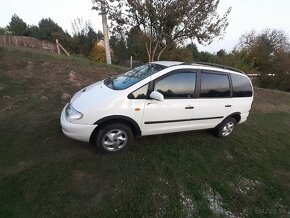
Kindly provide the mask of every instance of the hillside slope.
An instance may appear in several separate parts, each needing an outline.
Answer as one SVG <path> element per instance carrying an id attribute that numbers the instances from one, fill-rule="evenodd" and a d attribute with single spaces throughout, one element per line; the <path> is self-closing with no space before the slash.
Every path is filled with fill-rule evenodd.
<path id="1" fill-rule="evenodd" d="M 203 217 L 213 216 L 218 217 L 257 217 L 262 216 L 277 217 L 290 216 L 290 94 L 256 88 L 253 107 L 249 120 L 238 128 L 234 135 L 225 139 L 214 138 L 208 131 L 200 131 L 145 137 L 138 139 L 133 147 L 128 152 L 118 155 L 104 155 L 97 153 L 93 146 L 68 139 L 62 134 L 59 122 L 59 117 L 61 110 L 72 94 L 81 88 L 98 80 L 120 73 L 123 69 L 113 66 L 99 65 L 83 59 L 49 55 L 33 51 L 5 48 L 0 48 L 0 215 L 6 217 L 125 217 L 155 216 L 184 217 L 198 216 Z"/>

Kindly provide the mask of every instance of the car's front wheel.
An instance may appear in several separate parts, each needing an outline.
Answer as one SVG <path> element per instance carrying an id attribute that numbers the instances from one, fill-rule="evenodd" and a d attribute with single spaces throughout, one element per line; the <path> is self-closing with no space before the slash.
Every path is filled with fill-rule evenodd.
<path id="1" fill-rule="evenodd" d="M 114 153 L 121 152 L 128 149 L 129 145 L 132 143 L 133 139 L 133 135 L 132 131 L 130 127 L 124 124 L 120 123 L 116 123 L 112 124 L 109 124 L 105 126 L 98 132 L 97 137 L 96 144 L 98 149 L 103 152 L 108 153 Z"/>
<path id="2" fill-rule="evenodd" d="M 216 126 L 215 132 L 218 137 L 226 137 L 230 135 L 234 130 L 236 126 L 236 119 L 232 118 L 229 118 L 225 119 L 217 128 Z"/>

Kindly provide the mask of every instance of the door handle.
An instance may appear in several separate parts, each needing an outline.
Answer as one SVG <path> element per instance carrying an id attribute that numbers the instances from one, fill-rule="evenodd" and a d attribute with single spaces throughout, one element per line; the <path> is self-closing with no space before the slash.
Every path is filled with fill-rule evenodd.
<path id="1" fill-rule="evenodd" d="M 194 109 L 194 107 L 192 106 L 186 106 L 185 109 Z"/>
<path id="2" fill-rule="evenodd" d="M 224 106 L 226 107 L 231 107 L 233 105 L 228 105 L 230 104 L 226 105 Z"/>

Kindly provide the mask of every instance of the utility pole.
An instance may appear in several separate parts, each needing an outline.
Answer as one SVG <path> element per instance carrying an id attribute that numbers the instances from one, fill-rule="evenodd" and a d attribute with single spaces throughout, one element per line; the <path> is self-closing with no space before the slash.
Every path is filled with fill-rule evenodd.
<path id="1" fill-rule="evenodd" d="M 104 42 L 105 46 L 106 60 L 107 64 L 111 64 L 111 57 L 109 41 L 108 29 L 107 20 L 106 2 L 106 0 L 100 0 L 101 4 L 101 10 L 102 20 L 103 28 Z"/>

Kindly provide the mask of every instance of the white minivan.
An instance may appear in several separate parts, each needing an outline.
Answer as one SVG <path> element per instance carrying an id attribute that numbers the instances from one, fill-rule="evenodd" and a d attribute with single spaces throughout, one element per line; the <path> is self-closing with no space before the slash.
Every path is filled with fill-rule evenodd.
<path id="1" fill-rule="evenodd" d="M 63 133 L 67 136 L 74 139 L 95 144 L 101 151 L 109 153 L 119 152 L 127 149 L 135 137 L 140 136 L 196 130 L 207 129 L 214 129 L 217 136 L 226 137 L 232 133 L 237 123 L 242 123 L 247 120 L 253 99 L 253 87 L 249 78 L 241 71 L 227 66 L 204 63 L 187 63 L 167 61 L 158 61 L 149 63 L 131 70 L 124 74 L 97 82 L 77 92 L 63 110 L 61 116 L 61 124 Z"/>

